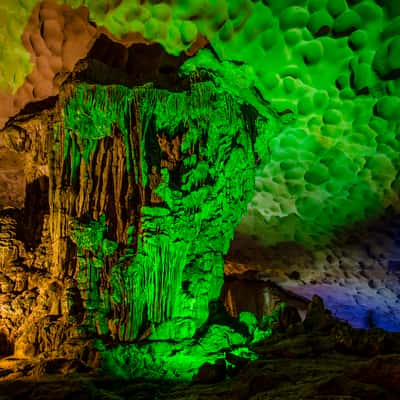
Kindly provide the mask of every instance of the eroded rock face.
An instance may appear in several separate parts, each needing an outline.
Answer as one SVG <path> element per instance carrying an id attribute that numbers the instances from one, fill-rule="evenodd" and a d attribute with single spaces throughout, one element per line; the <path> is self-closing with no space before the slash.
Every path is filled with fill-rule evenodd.
<path id="1" fill-rule="evenodd" d="M 108 367 L 132 376 L 158 368 L 171 378 L 193 374 L 200 365 L 193 365 L 186 371 L 185 363 L 202 362 L 209 353 L 215 356 L 221 348 L 213 342 L 213 335 L 219 335 L 224 349 L 228 347 L 230 334 L 237 345 L 245 345 L 246 337 L 227 326 L 214 324 L 205 335 L 203 355 L 185 359 L 182 350 L 167 346 L 172 358 L 177 353 L 183 363 L 175 376 L 175 366 L 162 366 L 168 350 L 149 347 L 141 351 L 131 343 L 151 339 L 163 343 L 185 341 L 199 351 L 201 347 L 193 335 L 209 320 L 209 302 L 218 300 L 223 279 L 223 254 L 227 252 L 233 232 L 252 194 L 254 179 L 254 146 L 259 127 L 264 123 L 254 111 L 237 103 L 231 95 L 217 90 L 212 82 L 194 82 L 178 93 L 147 86 L 131 89 L 121 86 L 67 85 L 52 111 L 44 111 L 35 118 L 15 119 L 6 131 L 10 147 L 23 154 L 26 160 L 25 206 L 15 222 L 19 243 L 26 252 L 20 257 L 17 278 L 6 272 L 3 284 L 6 290 L 21 293 L 18 302 L 32 291 L 37 295 L 18 321 L 10 313 L 3 317 L 10 319 L 12 325 L 4 335 L 13 344 L 16 356 L 33 357 L 38 354 L 81 354 L 86 347 L 85 338 L 101 338 L 107 351 Z M 132 356 L 121 360 L 120 350 Z M 146 369 L 149 362 L 156 367 Z M 151 360 L 153 352 L 160 353 Z"/>
<path id="2" fill-rule="evenodd" d="M 68 183 L 70 166 L 57 151 L 58 143 L 53 124 L 60 123 L 61 108 L 56 106 L 56 97 L 63 82 L 74 72 L 74 80 L 89 80 L 105 84 L 122 83 L 130 86 L 152 81 L 161 86 L 177 86 L 177 67 L 205 41 L 198 42 L 182 55 L 175 57 L 164 52 L 160 45 L 152 45 L 140 35 L 134 34 L 121 40 L 115 38 L 108 32 L 89 23 L 87 8 L 81 7 L 76 9 L 47 0 L 36 6 L 23 35 L 24 46 L 31 52 L 34 69 L 14 96 L 1 93 L 0 126 L 8 121 L 6 129 L 1 132 L 0 151 L 0 188 L 0 209 L 16 206 L 19 210 L 5 211 L 3 224 L 4 238 L 1 252 L 3 272 L 1 278 L 5 306 L 4 353 L 15 350 L 21 356 L 58 349 L 82 320 L 84 304 L 76 282 L 77 268 L 76 246 L 69 238 L 71 220 L 90 216 L 96 220 L 103 213 L 109 213 L 110 234 L 116 241 L 126 245 L 128 238 L 127 230 L 139 213 L 138 194 L 127 188 L 125 146 L 119 131 L 113 137 L 100 141 L 98 153 L 82 171 L 82 184 Z M 150 196 L 149 202 L 154 205 L 161 200 L 152 190 L 161 182 L 159 168 L 151 177 L 146 196 Z M 163 167 L 172 168 L 166 147 Z M 17 296 L 18 309 L 8 303 Z M 22 110 L 21 114 L 9 121 L 9 117 Z M 85 55 L 89 55 L 84 61 L 76 65 Z M 15 250 L 19 254 L 13 258 L 10 256 Z M 11 231 L 9 217 L 13 222 Z"/>
<path id="3" fill-rule="evenodd" d="M 4 328 L 0 335 L 3 351 L 28 356 L 70 348 L 85 335 L 102 336 L 113 342 L 152 339 L 188 339 L 207 318 L 209 301 L 217 299 L 222 282 L 222 258 L 244 205 L 248 203 L 254 177 L 248 170 L 255 168 L 254 145 L 241 133 L 231 131 L 226 119 L 237 105 L 223 106 L 224 114 L 211 107 L 208 114 L 197 115 L 197 105 L 190 110 L 195 117 L 179 120 L 186 113 L 178 107 L 179 97 L 155 89 L 147 110 L 141 110 L 129 89 L 117 101 L 129 99 L 132 118 L 118 109 L 114 121 L 104 129 L 102 117 L 94 114 L 84 92 L 80 104 L 86 103 L 87 120 L 78 113 L 70 119 L 60 117 L 75 88 L 64 86 L 57 106 L 55 97 L 66 79 L 131 86 L 151 82 L 170 90 L 192 89 L 190 83 L 177 78 L 177 70 L 189 53 L 175 58 L 166 54 L 158 44 L 150 44 L 137 33 L 120 40 L 91 24 L 85 7 L 74 10 L 47 0 L 36 7 L 22 39 L 36 66 L 15 96 L 1 95 L 0 124 L 22 109 L 22 115 L 10 122 L 1 143 L 4 188 L 14 188 L 0 195 L 2 206 L 24 207 L 22 212 L 4 212 L 0 287 L 4 297 Z M 277 237 L 293 239 L 301 230 L 299 215 L 310 229 L 317 219 L 326 221 L 321 233 L 331 229 L 332 215 L 348 209 L 339 219 L 339 226 L 353 220 L 350 214 L 367 215 L 377 207 L 376 197 L 380 190 L 390 192 L 386 204 L 397 204 L 395 170 L 398 157 L 386 144 L 395 125 L 388 129 L 386 121 L 398 121 L 391 105 L 399 101 L 391 85 L 393 65 L 376 65 L 371 57 L 358 65 L 358 56 L 353 55 L 355 64 L 330 74 L 324 90 L 315 91 L 319 74 L 300 79 L 298 72 L 277 71 L 278 80 L 264 76 L 264 61 L 254 64 L 255 71 L 267 84 L 263 87 L 242 64 L 253 55 L 243 53 L 231 64 L 229 54 L 239 55 L 229 30 L 219 37 L 224 43 L 213 42 L 218 62 L 208 53 L 197 66 L 210 68 L 219 78 L 240 77 L 229 82 L 235 92 L 237 80 L 243 95 L 269 112 L 265 98 L 275 103 L 273 111 L 286 126 L 275 139 L 262 142 L 258 149 L 269 153 L 271 170 L 260 170 L 259 190 L 264 192 L 253 204 L 267 218 L 289 216 L 289 229 L 280 231 Z M 397 283 L 383 275 L 394 267 L 381 261 L 380 246 L 362 247 L 336 243 L 320 252 L 308 252 L 296 245 L 283 244 L 272 249 L 267 261 L 273 264 L 255 268 L 265 277 L 290 279 L 288 287 L 311 298 L 312 293 L 329 291 L 328 300 L 337 288 L 350 287 L 346 297 L 361 307 L 368 327 L 378 323 L 368 303 L 372 296 L 381 295 L 383 311 L 391 311 L 399 304 Z M 329 35 L 331 29 L 314 29 L 316 9 L 298 9 L 313 42 L 296 49 L 297 33 L 292 31 L 292 17 L 279 8 L 270 17 L 279 21 L 283 53 L 295 64 L 319 64 L 323 56 L 312 52 L 329 52 L 320 36 Z M 223 297 L 232 316 L 251 310 L 259 316 L 274 309 L 275 299 L 266 300 L 264 283 L 242 284 L 225 288 Z M 342 58 L 351 57 L 358 46 L 370 49 L 365 30 L 358 36 L 340 28 L 340 21 L 367 16 L 350 8 L 322 13 L 329 21 Z M 385 79 L 360 123 L 354 117 L 364 105 L 365 96 L 380 83 L 377 77 L 358 87 L 366 69 Z M 349 191 L 346 200 L 367 200 L 365 210 L 343 207 L 334 198 L 339 191 Z M 150 116 L 157 97 L 175 104 L 174 115 L 161 116 L 168 107 L 158 109 L 157 120 Z M 227 137 L 208 135 L 206 122 L 216 116 L 225 123 L 217 127 L 228 132 Z M 368 181 L 379 188 L 353 187 L 353 180 L 361 169 L 372 177 Z M 149 285 L 163 290 L 149 290 L 144 284 L 166 276 L 178 285 Z M 386 31 L 383 53 L 390 53 L 395 39 L 391 28 Z M 375 14 L 380 26 L 368 35 L 376 39 L 387 21 Z M 354 162 L 347 157 L 361 142 L 366 145 Z M 354 137 L 337 128 L 339 122 L 359 131 Z M 301 115 L 296 130 L 288 123 L 297 110 Z M 262 39 L 265 54 L 269 54 L 270 30 Z M 55 106 L 55 111 L 32 118 L 26 116 Z M 331 176 L 345 175 L 344 170 L 352 174 L 343 181 L 331 182 Z M 247 261 L 226 267 L 249 269 L 246 263 L 254 260 L 254 253 Z M 238 129 L 252 131 L 254 121 L 250 118 Z M 302 163 L 286 161 L 294 148 Z M 324 186 L 323 194 L 307 197 L 310 190 Z M 297 88 L 307 88 L 308 95 L 298 100 Z M 305 326 L 311 329 L 320 322 L 308 319 Z M 325 136 L 326 144 L 319 143 L 320 126 Z M 279 194 L 280 204 L 265 190 Z M 148 126 L 153 136 L 142 140 Z M 338 40 L 351 34 L 344 47 Z M 251 38 L 253 29 L 246 29 L 246 40 Z M 267 10 L 259 2 L 255 10 Z M 328 97 L 336 98 L 336 103 L 328 104 Z M 328 204 L 328 214 L 319 209 Z M 90 58 L 78 63 L 86 53 Z M 389 131 L 386 140 L 380 133 Z M 319 153 L 329 156 L 315 159 Z"/>
<path id="4" fill-rule="evenodd" d="M 16 121 L 1 136 L 7 148 L 0 153 L 7 164 L 14 160 L 14 191 L 2 192 L 8 195 L 10 199 L 3 198 L 0 227 L 2 233 L 1 250 L 1 293 L 2 298 L 1 317 L 4 333 L 9 346 L 3 350 L 6 354 L 14 351 L 20 355 L 31 355 L 54 349 L 50 342 L 64 340 L 55 333 L 47 341 L 40 335 L 46 335 L 47 324 L 39 321 L 51 314 L 60 316 L 62 312 L 56 312 L 54 305 L 63 301 L 62 293 L 51 295 L 51 282 L 57 282 L 58 276 L 52 274 L 52 264 L 51 259 L 52 249 L 49 229 L 48 174 L 48 113 L 44 112 L 34 118 L 27 118 Z M 20 208 L 9 208 L 14 205 Z M 58 286 L 63 287 L 62 281 Z"/>
<path id="5" fill-rule="evenodd" d="M 293 293 L 284 290 L 270 280 L 264 281 L 260 279 L 247 279 L 241 276 L 237 276 L 230 274 L 225 277 L 225 281 L 222 288 L 221 297 L 226 309 L 231 316 L 238 317 L 241 312 L 251 312 L 255 314 L 260 321 L 263 316 L 272 314 L 280 304 L 284 304 L 297 310 L 304 320 L 309 301 L 305 298 L 297 296 Z M 225 265 L 225 273 L 229 271 L 229 266 Z"/>
<path id="6" fill-rule="evenodd" d="M 54 261 L 64 263 L 63 270 L 75 277 L 84 311 L 80 316 L 82 330 L 91 336 L 106 338 L 109 343 L 125 345 L 104 348 L 107 366 L 131 377 L 144 372 L 150 374 L 164 373 L 171 379 L 180 374 L 189 374 L 195 368 L 192 364 L 187 372 L 183 370 L 185 363 L 195 363 L 203 358 L 192 356 L 185 358 L 181 350 L 173 351 L 167 344 L 163 351 L 151 342 L 138 348 L 133 343 L 147 339 L 162 343 L 187 341 L 188 348 L 198 345 L 193 341 L 196 331 L 208 321 L 209 303 L 218 299 L 223 279 L 223 254 L 227 251 L 234 229 L 251 195 L 253 186 L 254 141 L 257 136 L 256 114 L 236 103 L 230 95 L 217 91 L 211 82 L 198 82 L 191 85 L 189 90 L 175 92 L 149 87 L 134 88 L 78 86 L 64 102 L 64 118 L 56 132 L 51 171 L 56 171 L 50 180 L 53 227 L 53 236 L 60 246 Z M 204 348 L 215 354 L 220 350 L 209 342 Z M 178 370 L 170 362 L 176 356 L 180 366 Z M 220 336 L 226 327 L 216 326 Z M 75 249 L 76 259 L 68 259 Z"/>
<path id="7" fill-rule="evenodd" d="M 0 208 L 8 207 L 21 208 L 24 204 L 26 179 L 24 173 L 25 155 L 18 154 L 14 151 L 10 150 L 5 142 L 5 138 L 2 134 L 1 138 L 0 153 L 0 180 L 2 189 L 0 193 Z"/>
<path id="8" fill-rule="evenodd" d="M 51 260 L 52 252 L 52 244 L 49 228 L 49 214 L 42 215 L 40 230 L 40 239 L 34 248 L 28 248 L 24 235 L 31 233 L 25 223 L 25 217 L 23 211 L 8 209 L 1 211 L 0 220 L 0 293 L 2 306 L 0 311 L 1 329 L 0 351 L 2 355 L 13 354 L 17 357 L 33 357 L 39 354 L 47 354 L 54 353 L 61 354 L 65 351 L 72 357 L 74 346 L 82 352 L 83 344 L 73 345 L 73 337 L 77 338 L 76 320 L 70 316 L 69 307 L 69 291 L 75 288 L 72 280 L 67 277 L 60 271 L 55 269 Z"/>
<path id="9" fill-rule="evenodd" d="M 36 248 L 27 249 L 25 244 L 21 239 L 21 234 L 24 230 L 24 216 L 22 212 L 8 209 L 1 212 L 0 220 L 1 240 L 0 246 L 1 262 L 1 306 L 0 316 L 2 323 L 2 335 L 1 354 L 14 354 L 19 357 L 32 357 L 38 354 L 58 350 L 68 337 L 67 331 L 73 326 L 67 322 L 67 303 L 65 294 L 66 282 L 51 274 L 51 241 L 49 233 L 49 216 L 45 215 L 42 221 L 40 240 Z"/>

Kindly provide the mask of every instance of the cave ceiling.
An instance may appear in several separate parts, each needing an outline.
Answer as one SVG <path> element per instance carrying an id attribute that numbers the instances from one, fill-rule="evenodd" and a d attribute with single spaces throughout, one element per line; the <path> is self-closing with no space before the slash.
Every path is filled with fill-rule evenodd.
<path id="1" fill-rule="evenodd" d="M 261 162 L 257 171 L 255 195 L 238 230 L 242 233 L 254 235 L 266 245 L 293 240 L 303 243 L 318 242 L 336 229 L 376 215 L 387 209 L 399 209 L 399 112 L 399 5 L 394 1 L 249 1 L 194 1 L 190 2 L 118 1 L 27 1 L 16 7 L 4 0 L 0 6 L 5 23 L 0 28 L 4 43 L 1 53 L 0 96 L 0 124 L 3 128 L 13 117 L 58 94 L 60 85 L 68 79 L 84 59 L 91 61 L 84 79 L 110 83 L 123 82 L 128 85 L 148 81 L 178 85 L 175 71 L 186 61 L 181 70 L 187 73 L 206 69 L 220 86 L 227 86 L 239 101 L 252 104 L 271 121 L 269 137 L 259 155 Z M 9 166 L 17 175 L 17 169 L 11 156 Z M 90 68 L 103 77 L 90 76 Z M 108 70 L 99 74 L 102 67 Z"/>

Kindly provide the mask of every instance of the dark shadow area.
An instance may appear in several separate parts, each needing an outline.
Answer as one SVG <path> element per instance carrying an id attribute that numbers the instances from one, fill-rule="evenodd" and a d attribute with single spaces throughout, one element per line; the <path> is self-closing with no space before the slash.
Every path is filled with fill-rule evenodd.
<path id="1" fill-rule="evenodd" d="M 174 91 L 189 87 L 189 82 L 178 76 L 179 68 L 190 56 L 183 54 L 176 56 L 171 55 L 166 52 L 160 44 L 148 44 L 138 43 L 134 44 L 128 48 L 118 43 L 114 42 L 103 33 L 96 41 L 86 58 L 78 64 L 73 77 L 73 81 L 82 81 L 89 84 L 101 84 L 105 85 L 118 84 L 129 86 L 138 86 L 152 82 L 154 86 Z"/>
<path id="2" fill-rule="evenodd" d="M 13 354 L 14 352 L 14 343 L 10 341 L 7 334 L 4 330 L 0 330 L 0 356 L 9 356 Z"/>
<path id="3" fill-rule="evenodd" d="M 304 317 L 309 301 L 305 297 L 299 296 L 280 287 L 271 281 L 267 281 L 248 279 L 244 273 L 243 277 L 237 276 L 226 277 L 221 292 L 221 300 L 229 314 L 234 317 L 238 317 L 241 312 L 250 312 L 254 313 L 260 322 L 264 315 L 270 315 L 280 303 L 284 303 L 297 309 L 300 315 Z"/>
<path id="4" fill-rule="evenodd" d="M 18 117 L 33 115 L 37 114 L 45 110 L 50 110 L 54 108 L 56 104 L 58 97 L 59 96 L 52 96 L 40 101 L 31 102 L 25 105 L 18 115 Z M 13 122 L 13 119 L 9 120 Z M 10 121 L 9 123 L 6 125 L 10 125 Z"/>
<path id="5" fill-rule="evenodd" d="M 227 261 L 246 264 L 246 273 L 250 279 L 254 279 L 256 269 L 252 267 L 267 265 L 272 261 L 278 259 L 278 258 L 287 260 L 289 262 L 300 258 L 307 259 L 312 262 L 313 257 L 311 251 L 301 244 L 294 242 L 284 242 L 271 246 L 266 246 L 254 235 L 248 235 L 240 233 L 235 233 L 235 237 L 232 241 L 230 249 L 226 257 Z"/>
<path id="6" fill-rule="evenodd" d="M 35 249 L 40 243 L 42 235 L 44 216 L 49 213 L 49 178 L 46 176 L 42 176 L 29 183 L 26 186 L 26 191 L 23 221 L 23 240 L 27 248 L 31 249 Z"/>

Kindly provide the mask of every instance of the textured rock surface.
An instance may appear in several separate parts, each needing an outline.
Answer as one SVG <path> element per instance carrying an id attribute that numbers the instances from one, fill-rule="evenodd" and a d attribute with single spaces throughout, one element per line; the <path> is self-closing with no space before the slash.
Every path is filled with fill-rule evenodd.
<path id="1" fill-rule="evenodd" d="M 92 12 L 90 17 L 98 20 L 98 27 L 89 20 L 89 10 L 79 2 L 46 0 L 47 1 L 26 0 L 16 8 L 12 1 L 3 2 L 0 9 L 6 22 L 1 26 L 1 40 L 4 45 L 0 54 L 2 62 L 0 78 L 0 129 L 7 121 L 31 103 L 37 103 L 58 94 L 62 84 L 74 69 L 78 61 L 86 57 L 100 36 L 104 35 L 121 44 L 122 51 L 116 54 L 103 47 L 102 52 L 104 57 L 113 58 L 114 65 L 124 69 L 128 60 L 128 49 L 134 42 L 143 44 L 158 43 L 160 38 L 156 31 L 143 36 L 143 31 L 137 29 L 137 18 L 141 13 L 135 14 L 135 7 L 125 6 L 122 15 L 116 15 L 112 12 L 108 13 L 106 3 L 102 12 L 98 2 L 91 4 Z M 188 54 L 192 54 L 207 42 L 198 37 L 197 32 L 181 23 L 183 36 L 187 30 L 188 40 L 183 37 L 181 44 L 174 43 L 177 47 L 171 54 L 178 55 L 181 50 Z M 153 26 L 158 17 L 149 22 L 149 26 Z M 179 28 L 175 28 L 176 35 L 180 36 Z M 111 31 L 101 27 L 102 25 L 109 26 Z M 167 42 L 175 39 L 164 37 Z M 121 16 L 125 22 L 121 23 Z"/>
<path id="2" fill-rule="evenodd" d="M 65 358 L 20 360 L 13 358 L 0 360 L 0 394 L 11 400 L 29 397 L 33 399 L 65 399 L 69 398 L 92 399 L 124 399 L 128 398 L 145 399 L 222 399 L 230 400 L 283 399 L 295 400 L 300 399 L 338 399 L 397 400 L 400 394 L 399 380 L 400 340 L 398 334 L 391 334 L 378 330 L 354 330 L 347 325 L 333 320 L 324 309 L 321 301 L 315 298 L 306 320 L 326 320 L 330 325 L 330 329 L 320 330 L 321 325 L 308 328 L 305 334 L 302 323 L 286 326 L 279 325 L 273 336 L 252 348 L 259 356 L 258 361 L 248 362 L 238 357 L 232 357 L 228 368 L 220 363 L 204 366 L 195 383 L 183 385 L 169 382 L 123 381 L 104 376 L 100 372 L 89 369 L 85 363 Z"/>
<path id="3" fill-rule="evenodd" d="M 279 127 L 269 126 L 270 138 L 258 152 L 262 161 L 257 171 L 256 192 L 238 232 L 257 236 L 262 243 L 269 245 L 291 240 L 303 243 L 320 243 L 328 238 L 337 228 L 370 217 L 390 206 L 399 207 L 397 172 L 399 168 L 398 115 L 393 112 L 399 99 L 398 70 L 392 62 L 399 57 L 395 44 L 398 40 L 397 24 L 399 12 L 397 3 L 366 1 L 334 1 L 330 2 L 282 1 L 257 2 L 250 6 L 250 14 L 232 13 L 238 18 L 226 22 L 217 35 L 210 40 L 218 59 L 205 50 L 186 64 L 187 69 L 210 68 L 219 80 L 263 112 L 274 112 L 279 118 Z"/>
<path id="4" fill-rule="evenodd" d="M 1 209 L 7 206 L 11 207 L 20 208 L 24 206 L 25 190 L 25 177 L 24 170 L 25 156 L 17 154 L 15 151 L 10 150 L 5 142 L 4 134 L 1 138 L 0 150 L 1 154 L 0 163 L 0 177 L 1 185 L 3 190 L 0 193 L 0 199 Z"/>
<path id="5" fill-rule="evenodd" d="M 205 6 L 204 1 L 154 3 L 150 2 L 86 2 L 87 7 L 80 7 L 81 1 L 65 1 L 63 5 L 48 1 L 38 4 L 35 0 L 25 2 L 19 13 L 6 3 L 4 13 L 7 23 L 2 26 L 4 35 L 17 42 L 23 28 L 22 44 L 31 55 L 33 70 L 22 85 L 22 79 L 30 67 L 18 69 L 14 75 L 16 95 L 2 94 L 2 125 L 30 101 L 38 101 L 57 94 L 60 86 L 80 58 L 86 56 L 101 33 L 124 45 L 119 53 L 109 53 L 112 63 L 122 65 L 130 58 L 125 49 L 133 43 L 158 43 L 170 54 L 192 54 L 209 40 L 212 50 L 202 51 L 186 65 L 185 70 L 207 69 L 213 71 L 216 79 L 262 112 L 276 116 L 278 123 L 269 127 L 269 138 L 257 151 L 262 160 L 257 172 L 256 193 L 239 230 L 243 233 L 256 235 L 265 245 L 291 240 L 307 243 L 322 242 L 338 228 L 374 215 L 391 206 L 399 208 L 397 171 L 400 164 L 397 135 L 399 124 L 396 108 L 399 102 L 398 74 L 399 38 L 398 26 L 399 10 L 394 1 L 378 3 L 372 0 L 315 2 L 291 1 L 252 2 L 248 0 L 232 3 L 221 0 Z M 13 55 L 4 49 L 4 82 L 11 83 Z M 15 54 L 21 59 L 20 66 L 27 65 L 27 56 L 20 47 Z"/>
<path id="6" fill-rule="evenodd" d="M 300 314 L 304 318 L 309 301 L 304 297 L 296 296 L 294 293 L 286 291 L 271 281 L 264 281 L 256 278 L 257 274 L 254 273 L 252 278 L 241 275 L 236 275 L 231 272 L 225 263 L 225 272 L 226 276 L 224 284 L 222 288 L 221 297 L 225 307 L 231 316 L 238 317 L 241 312 L 253 312 L 259 320 L 266 315 L 270 315 L 281 303 L 295 308 Z"/>
<path id="7" fill-rule="evenodd" d="M 9 39 L 21 36 L 23 47 L 29 56 L 32 67 L 25 62 L 15 69 L 9 67 L 18 73 L 29 72 L 27 78 L 18 76 L 13 79 L 7 78 L 9 74 L 8 70 L 3 72 L 5 83 L 9 85 L 14 89 L 0 92 L 1 113 L 0 118 L 0 124 L 2 128 L 9 118 L 17 113 L 29 103 L 41 101 L 57 94 L 66 75 L 72 71 L 77 61 L 86 55 L 94 42 L 97 31 L 88 21 L 88 12 L 83 8 L 73 10 L 67 6 L 58 7 L 54 1 L 44 2 L 34 7 L 35 2 L 28 1 L 28 8 L 21 7 L 19 11 L 28 14 L 19 22 L 12 16 L 20 14 L 14 11 L 15 6 L 9 4 L 1 11 L 5 12 L 5 17 L 9 16 L 7 23 L 1 28 L 10 27 L 12 34 Z M 17 86 L 12 87 L 13 82 L 19 82 Z M 23 34 L 19 33 L 21 29 L 24 29 Z M 10 54 L 7 59 L 13 59 Z M 10 48 L 14 47 L 10 43 Z M 11 16 L 7 15 L 11 12 Z"/>
<path id="8" fill-rule="evenodd" d="M 1 298 L 2 306 L 0 312 L 1 324 L 1 354 L 14 354 L 19 357 L 32 357 L 38 354 L 59 350 L 71 334 L 74 329 L 73 325 L 67 321 L 67 302 L 65 290 L 66 284 L 62 277 L 51 273 L 51 245 L 48 215 L 44 216 L 41 227 L 41 239 L 35 248 L 25 249 L 25 243 L 21 241 L 21 226 L 24 220 L 24 216 L 16 210 L 3 210 L 0 217 L 1 287 Z"/>
<path id="9" fill-rule="evenodd" d="M 9 21 L 1 27 L 13 40 L 18 41 L 24 21 L 31 15 L 23 36 L 23 46 L 32 53 L 33 71 L 21 87 L 23 70 L 15 73 L 16 97 L 5 95 L 2 102 L 3 123 L 28 102 L 40 100 L 57 93 L 59 85 L 72 70 L 77 61 L 88 53 L 95 39 L 102 32 L 127 46 L 133 43 L 158 43 L 170 54 L 193 53 L 209 41 L 212 49 L 201 52 L 186 65 L 185 70 L 207 69 L 213 71 L 217 80 L 261 111 L 276 116 L 280 123 L 270 127 L 270 138 L 257 151 L 263 161 L 257 171 L 256 194 L 239 231 L 256 235 L 264 244 L 274 244 L 282 241 L 319 242 L 338 228 L 374 215 L 391 206 L 398 207 L 398 170 L 400 162 L 397 135 L 399 128 L 397 109 L 399 102 L 398 74 L 399 38 L 398 26 L 399 6 L 394 2 L 357 1 L 289 1 L 253 2 L 246 0 L 233 3 L 221 0 L 206 5 L 205 1 L 185 2 L 86 2 L 87 7 L 79 7 L 80 1 L 65 1 L 60 7 L 51 1 L 38 4 L 33 0 L 25 1 L 19 13 L 6 3 L 4 14 Z M 4 81 L 10 83 L 12 55 L 4 50 Z M 127 54 L 123 50 L 113 62 L 124 64 Z M 16 54 L 26 65 L 27 59 L 20 47 Z M 88 22 L 88 17 L 103 29 L 98 29 Z"/>
<path id="10" fill-rule="evenodd" d="M 374 326 L 396 331 L 400 329 L 399 309 L 400 305 L 399 270 L 400 257 L 399 248 L 399 216 L 393 215 L 357 225 L 340 233 L 330 244 L 314 249 L 308 249 L 292 243 L 285 243 L 270 247 L 263 247 L 257 240 L 239 235 L 233 242 L 225 267 L 226 274 L 251 274 L 254 278 L 271 280 L 288 290 L 310 299 L 315 293 L 323 298 L 327 307 L 334 311 L 337 317 L 345 319 L 356 326 L 366 328 Z"/>
<path id="11" fill-rule="evenodd" d="M 30 357 L 55 351 L 60 354 L 77 344 L 74 354 L 90 353 L 85 358 L 95 357 L 86 347 L 84 338 L 101 338 L 104 362 L 113 373 L 129 377 L 144 374 L 149 377 L 190 378 L 204 362 L 222 356 L 231 346 L 244 347 L 249 339 L 226 324 L 209 323 L 209 303 L 218 300 L 223 280 L 223 255 L 227 252 L 234 230 L 252 195 L 254 187 L 254 150 L 259 128 L 264 123 L 251 108 L 240 105 L 227 93 L 216 88 L 213 83 L 200 81 L 179 92 L 145 86 L 132 89 L 123 86 L 67 85 L 52 112 L 44 111 L 33 118 L 22 117 L 13 121 L 5 132 L 10 147 L 25 157 L 26 171 L 25 206 L 15 223 L 21 246 L 27 251 L 19 259 L 21 279 L 33 279 L 35 272 L 23 268 L 32 258 L 43 276 L 42 282 L 31 285 L 37 296 L 18 319 L 8 312 L 3 316 L 12 325 L 2 336 L 13 344 L 16 355 Z M 3 280 L 4 291 L 12 293 L 12 276 L 6 273 Z M 80 76 L 92 73 L 89 60 L 78 72 Z M 18 290 L 22 297 L 29 295 L 21 282 Z M 207 323 L 202 339 L 193 336 Z M 6 256 L 4 264 L 5 272 L 13 265 Z M 142 345 L 132 344 L 145 339 L 153 341 Z M 10 228 L 6 219 L 3 225 L 6 233 Z M 5 242 L 4 247 L 14 247 L 13 243 Z M 37 252 L 43 257 L 35 258 Z"/>

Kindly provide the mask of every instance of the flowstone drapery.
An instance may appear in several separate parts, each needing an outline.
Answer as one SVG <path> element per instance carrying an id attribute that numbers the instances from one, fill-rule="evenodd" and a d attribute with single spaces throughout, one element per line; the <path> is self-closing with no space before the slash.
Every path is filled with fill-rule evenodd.
<path id="1" fill-rule="evenodd" d="M 209 325 L 209 305 L 219 299 L 223 278 L 223 255 L 227 253 L 234 230 L 254 192 L 255 149 L 268 133 L 268 122 L 247 105 L 241 104 L 231 95 L 219 89 L 211 82 L 191 83 L 189 90 L 174 92 L 148 87 L 99 86 L 79 85 L 62 99 L 62 121 L 55 128 L 53 161 L 61 172 L 60 183 L 54 185 L 54 199 L 62 199 L 50 209 L 56 215 L 68 212 L 70 237 L 53 231 L 60 241 L 73 241 L 77 248 L 77 264 L 75 272 L 83 308 L 78 317 L 82 333 L 101 340 L 103 358 L 114 371 L 130 359 L 131 366 L 121 369 L 126 376 L 140 375 L 178 377 L 193 375 L 202 363 L 219 358 L 233 346 L 243 347 L 249 339 L 227 326 Z M 179 355 L 181 370 L 171 364 L 175 352 Z M 199 328 L 207 345 L 198 345 Z M 55 252 L 61 262 L 66 256 Z M 123 358 L 121 352 L 133 356 Z M 168 348 L 171 356 L 167 365 Z M 139 357 L 147 360 L 140 364 Z"/>

